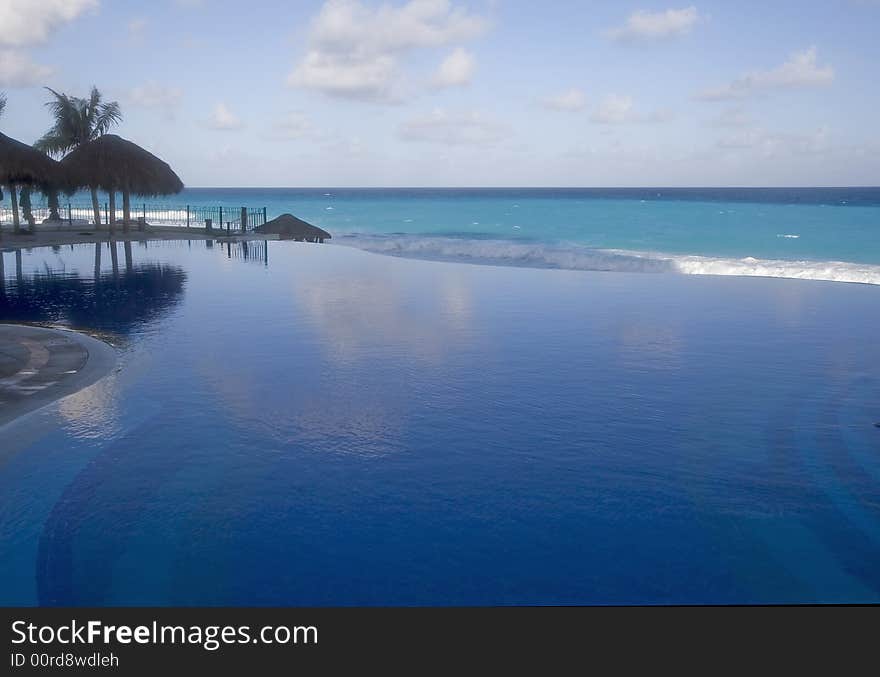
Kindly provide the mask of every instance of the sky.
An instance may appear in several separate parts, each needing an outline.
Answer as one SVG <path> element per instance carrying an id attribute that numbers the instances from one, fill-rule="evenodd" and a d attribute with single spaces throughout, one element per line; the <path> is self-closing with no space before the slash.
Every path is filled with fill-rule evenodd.
<path id="1" fill-rule="evenodd" d="M 44 86 L 83 97 L 93 84 L 123 108 L 124 120 L 115 131 L 167 160 L 188 186 L 805 186 L 880 185 L 879 0 L 739 2 L 621 2 L 493 0 L 338 0 L 289 2 L 280 0 L 0 0 L 0 89 L 9 98 L 0 131 L 31 143 L 50 126 Z"/>

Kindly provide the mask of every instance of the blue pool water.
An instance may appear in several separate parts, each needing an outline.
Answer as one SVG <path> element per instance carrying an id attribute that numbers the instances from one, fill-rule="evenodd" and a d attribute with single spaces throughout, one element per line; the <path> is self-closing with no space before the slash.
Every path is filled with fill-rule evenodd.
<path id="1" fill-rule="evenodd" d="M 674 272 L 690 274 L 751 275 L 831 280 L 880 284 L 880 188 L 775 188 L 501 189 L 288 189 L 196 188 L 155 203 L 156 208 L 188 205 L 223 206 L 233 214 L 242 206 L 265 207 L 270 218 L 289 211 L 332 232 L 337 242 L 376 252 L 418 258 L 588 270 Z"/>
<path id="2" fill-rule="evenodd" d="M 94 245 L 23 251 L 20 266 L 5 252 L 0 320 L 63 324 L 98 332 L 119 347 L 121 369 L 86 390 L 0 429 L 0 604 L 95 605 L 138 604 L 220 604 L 241 605 L 880 602 L 880 383 L 880 291 L 874 286 L 796 280 L 632 274 L 467 265 L 384 257 L 346 247 L 285 242 L 224 246 L 195 241 L 119 247 L 114 258 L 103 244 L 97 271 Z"/>

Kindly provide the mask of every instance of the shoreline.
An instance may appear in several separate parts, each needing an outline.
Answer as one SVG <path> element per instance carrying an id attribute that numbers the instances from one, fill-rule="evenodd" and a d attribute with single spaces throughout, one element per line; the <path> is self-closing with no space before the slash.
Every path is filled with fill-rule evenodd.
<path id="1" fill-rule="evenodd" d="M 77 330 L 12 323 L 0 323 L 0 403 L 0 432 L 26 416 L 94 384 L 113 371 L 117 363 L 117 352 L 110 344 Z"/>
<path id="2" fill-rule="evenodd" d="M 493 239 L 464 239 L 400 234 L 378 235 L 343 235 L 337 237 L 333 244 L 381 255 L 416 260 L 523 268 L 593 272 L 651 274 L 669 274 L 686 277 L 721 277 L 782 279 L 880 286 L 880 264 L 827 260 L 757 258 L 750 256 L 726 256 L 599 248 L 573 243 L 554 243 Z"/>
<path id="3" fill-rule="evenodd" d="M 597 248 L 575 245 L 490 239 L 464 240 L 427 235 L 387 234 L 341 234 L 333 241 L 328 243 L 377 255 L 414 260 L 494 266 L 590 272 L 661 273 L 687 277 L 725 277 L 779 279 L 880 286 L 880 265 L 832 260 L 782 259 L 673 253 Z M 37 232 L 14 235 L 6 231 L 0 241 L 0 252 L 54 246 L 122 242 L 215 240 L 221 242 L 274 241 L 283 239 L 275 234 L 218 230 L 208 231 L 202 227 L 168 226 L 148 226 L 147 231 L 76 231 L 72 229 L 41 229 L 38 225 Z"/>

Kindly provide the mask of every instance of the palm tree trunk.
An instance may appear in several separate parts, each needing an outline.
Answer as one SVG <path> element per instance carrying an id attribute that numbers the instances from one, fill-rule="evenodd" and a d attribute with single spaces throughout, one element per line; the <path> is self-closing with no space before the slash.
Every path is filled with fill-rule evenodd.
<path id="1" fill-rule="evenodd" d="M 58 192 L 56 189 L 49 189 L 48 191 L 47 198 L 49 210 L 49 220 L 56 221 L 60 221 Z"/>
<path id="2" fill-rule="evenodd" d="M 18 202 L 16 188 L 14 184 L 10 186 L 10 197 L 13 215 L 13 231 L 16 235 L 20 233 L 20 222 Z"/>
<path id="3" fill-rule="evenodd" d="M 24 217 L 28 224 L 28 229 L 30 233 L 35 233 L 35 218 L 32 211 L 31 194 L 32 190 L 30 186 L 28 186 L 21 189 L 20 199 L 20 203 Z"/>
<path id="4" fill-rule="evenodd" d="M 126 232 L 128 231 L 131 216 L 130 213 L 130 190 L 126 187 L 123 191 L 123 227 Z"/>
<path id="5" fill-rule="evenodd" d="M 109 244 L 110 247 L 112 271 L 114 279 L 118 282 L 119 270 L 118 259 L 117 240 L 111 240 Z"/>
<path id="6" fill-rule="evenodd" d="M 108 196 L 109 200 L 109 222 L 111 231 L 115 230 L 116 218 L 116 210 L 115 203 L 116 195 L 115 190 L 109 192 Z"/>
<path id="7" fill-rule="evenodd" d="M 99 280 L 101 267 L 101 252 L 102 242 L 95 242 L 95 253 L 94 274 L 95 284 L 97 284 Z"/>
<path id="8" fill-rule="evenodd" d="M 99 205 L 97 188 L 91 186 L 90 190 L 93 210 L 93 214 L 95 223 L 95 229 L 96 231 L 100 229 L 101 217 L 100 205 Z"/>

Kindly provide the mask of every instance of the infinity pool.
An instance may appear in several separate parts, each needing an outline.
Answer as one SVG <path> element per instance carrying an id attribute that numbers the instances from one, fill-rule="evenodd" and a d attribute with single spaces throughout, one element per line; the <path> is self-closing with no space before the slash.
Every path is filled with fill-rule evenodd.
<path id="1" fill-rule="evenodd" d="M 337 246 L 282 242 L 225 245 L 194 242 L 72 246 L 4 254 L 5 283 L 0 293 L 0 321 L 62 324 L 100 335 L 120 350 L 119 370 L 83 391 L 0 428 L 0 605 L 376 605 L 880 602 L 880 428 L 880 287 L 803 281 L 524 269 L 404 260 Z"/>

